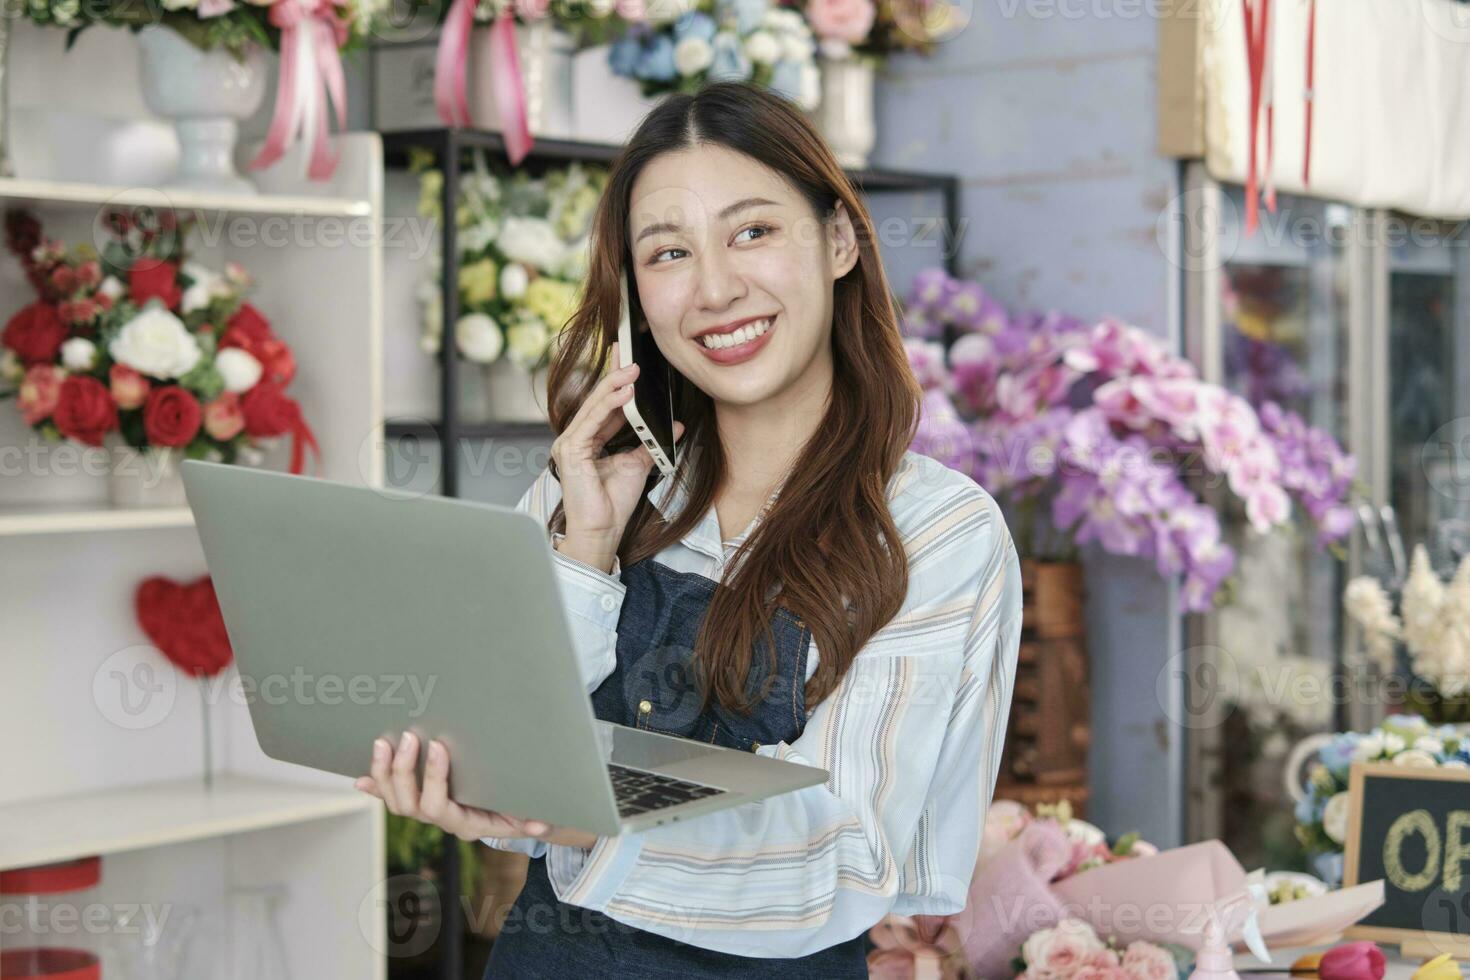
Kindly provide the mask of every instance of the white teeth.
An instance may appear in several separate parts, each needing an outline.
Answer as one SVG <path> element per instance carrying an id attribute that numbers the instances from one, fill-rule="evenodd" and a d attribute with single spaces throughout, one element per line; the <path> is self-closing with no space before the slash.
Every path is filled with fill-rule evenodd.
<path id="1" fill-rule="evenodd" d="M 727 334 L 716 334 L 706 335 L 700 338 L 704 346 L 710 349 L 721 349 L 746 343 L 764 334 L 769 328 L 772 321 L 770 317 L 746 325 Z"/>

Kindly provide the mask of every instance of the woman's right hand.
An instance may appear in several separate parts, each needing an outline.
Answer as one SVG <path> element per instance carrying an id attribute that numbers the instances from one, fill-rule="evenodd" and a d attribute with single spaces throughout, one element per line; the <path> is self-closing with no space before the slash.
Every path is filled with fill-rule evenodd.
<path id="1" fill-rule="evenodd" d="M 562 551 L 575 551 L 607 560 L 593 562 L 609 568 L 625 527 L 641 497 L 654 463 L 651 453 L 641 443 L 636 449 L 600 457 L 604 445 L 628 423 L 622 407 L 631 397 L 640 366 L 636 363 L 610 371 L 597 382 L 566 429 L 552 442 L 551 451 L 560 483 L 566 528 Z M 618 360 L 618 344 L 612 344 L 610 355 L 613 364 Z M 676 440 L 683 433 L 683 424 L 675 421 L 674 432 Z"/>

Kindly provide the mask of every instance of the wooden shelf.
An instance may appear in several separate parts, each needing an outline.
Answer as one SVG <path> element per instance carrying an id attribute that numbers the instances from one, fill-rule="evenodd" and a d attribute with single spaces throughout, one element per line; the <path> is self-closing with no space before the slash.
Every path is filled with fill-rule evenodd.
<path id="1" fill-rule="evenodd" d="M 372 215 L 372 204 L 368 200 L 339 197 L 234 194 L 146 187 L 133 187 L 53 181 L 4 178 L 0 180 L 0 199 L 20 204 L 55 204 L 108 205 L 122 207 L 148 207 L 195 212 L 310 216 L 360 217 Z"/>
<path id="2" fill-rule="evenodd" d="M 0 506 L 0 536 L 67 533 L 160 528 L 193 527 L 194 514 L 189 507 L 129 508 L 112 508 L 105 506 L 39 504 L 35 505 Z"/>
<path id="3" fill-rule="evenodd" d="M 550 438 L 552 434 L 549 424 L 544 422 L 461 422 L 458 426 L 459 438 Z M 438 440 L 441 427 L 439 422 L 420 419 L 390 419 L 385 422 L 385 433 L 388 438 L 415 436 L 420 438 Z"/>
<path id="4" fill-rule="evenodd" d="M 268 779 L 225 773 L 216 775 L 212 789 L 205 790 L 201 776 L 0 806 L 0 870 L 191 841 L 284 826 L 369 810 L 382 804 L 353 789 L 331 790 Z"/>
<path id="5" fill-rule="evenodd" d="M 397 131 L 382 134 L 386 161 L 391 166 L 405 165 L 410 147 L 425 147 L 441 153 L 450 148 L 462 149 L 477 148 L 503 154 L 506 148 L 503 134 L 497 131 L 440 128 Z M 534 170 L 575 161 L 606 165 L 611 164 L 622 151 L 624 145 L 537 138 L 520 168 Z M 875 168 L 847 169 L 848 177 L 863 191 L 951 191 L 958 186 L 958 178 L 952 174 Z"/>

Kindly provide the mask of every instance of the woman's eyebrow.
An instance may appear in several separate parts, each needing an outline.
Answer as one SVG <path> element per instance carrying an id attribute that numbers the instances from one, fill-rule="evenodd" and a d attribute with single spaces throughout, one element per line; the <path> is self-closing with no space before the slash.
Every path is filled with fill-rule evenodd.
<path id="1" fill-rule="evenodd" d="M 722 209 L 717 216 L 721 221 L 739 211 L 758 206 L 776 206 L 777 202 L 761 197 L 749 197 L 736 202 Z M 676 232 L 682 230 L 681 226 L 672 222 L 661 222 L 646 226 L 642 229 L 634 240 L 634 244 L 651 235 L 663 232 Z"/>

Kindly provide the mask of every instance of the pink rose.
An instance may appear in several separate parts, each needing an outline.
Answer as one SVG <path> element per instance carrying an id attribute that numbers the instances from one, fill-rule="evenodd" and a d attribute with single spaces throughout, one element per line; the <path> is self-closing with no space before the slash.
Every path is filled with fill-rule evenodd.
<path id="1" fill-rule="evenodd" d="M 806 7 L 807 19 L 813 31 L 819 38 L 842 40 L 852 44 L 859 44 L 867 38 L 875 19 L 876 9 L 872 0 L 809 0 Z"/>
<path id="2" fill-rule="evenodd" d="M 245 418 L 237 393 L 227 392 L 207 404 L 204 409 L 204 428 L 211 438 L 224 442 L 235 438 L 245 427 Z"/>
<path id="3" fill-rule="evenodd" d="M 1022 953 L 1028 972 L 1035 976 L 1053 978 L 1057 980 L 1069 980 L 1089 955 L 1106 948 L 1089 924 L 1079 919 L 1067 918 L 1051 929 L 1041 930 L 1031 935 L 1023 944 Z"/>
<path id="4" fill-rule="evenodd" d="M 647 9 L 644 0 L 615 0 L 615 12 L 618 17 L 630 23 L 641 23 L 647 19 Z"/>
<path id="5" fill-rule="evenodd" d="M 995 855 L 1026 826 L 1031 822 L 1032 817 L 1029 811 L 1023 804 L 1008 800 L 996 800 L 990 807 L 987 813 L 982 836 L 980 859 L 982 863 Z"/>
<path id="6" fill-rule="evenodd" d="M 130 410 L 142 406 L 147 399 L 150 389 L 150 385 L 146 378 L 134 369 L 120 364 L 115 364 L 111 367 L 109 377 L 111 394 L 119 409 Z"/>
<path id="7" fill-rule="evenodd" d="M 1131 942 L 1123 954 L 1122 967 L 1126 975 L 1134 980 L 1178 980 L 1177 966 L 1172 955 L 1162 947 L 1142 940 Z"/>
<path id="8" fill-rule="evenodd" d="M 64 373 L 51 364 L 34 364 L 26 371 L 18 391 L 18 404 L 27 425 L 34 425 L 51 415 L 58 403 Z"/>
<path id="9" fill-rule="evenodd" d="M 517 16 L 523 21 L 533 21 L 545 18 L 549 12 L 550 0 L 514 0 L 514 6 Z"/>

